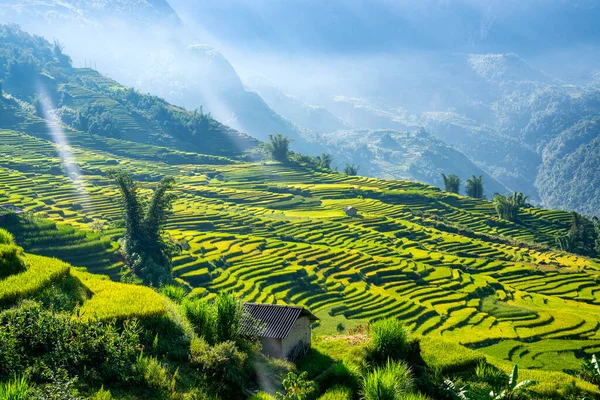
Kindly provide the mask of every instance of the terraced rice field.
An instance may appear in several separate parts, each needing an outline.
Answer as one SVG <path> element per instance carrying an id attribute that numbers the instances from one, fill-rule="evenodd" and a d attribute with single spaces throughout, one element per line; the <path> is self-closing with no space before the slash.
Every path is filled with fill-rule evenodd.
<path id="1" fill-rule="evenodd" d="M 146 189 L 164 175 L 176 176 L 180 193 L 168 225 L 169 234 L 188 243 L 190 247 L 174 260 L 174 275 L 197 295 L 212 296 L 222 290 L 233 291 L 248 301 L 299 304 L 308 307 L 322 319 L 316 333 L 331 333 L 383 317 L 398 316 L 416 333 L 461 343 L 471 348 L 527 367 L 554 370 L 577 368 L 579 358 L 600 350 L 600 266 L 594 261 L 552 250 L 556 236 L 564 235 L 569 226 L 569 213 L 536 209 L 523 210 L 519 225 L 498 219 L 491 203 L 453 195 L 416 182 L 380 180 L 268 163 L 247 163 L 219 158 L 217 162 L 206 163 L 204 156 L 187 155 L 187 163 L 169 164 L 149 157 L 143 150 L 152 146 L 129 143 L 124 153 L 106 145 L 87 146 L 85 140 L 75 141 L 72 150 L 82 176 L 79 187 L 61 172 L 61 162 L 55 146 L 40 135 L 28 135 L 12 130 L 1 130 L 0 141 L 0 204 L 10 203 L 55 221 L 62 236 L 74 236 L 103 225 L 107 236 L 117 238 L 121 230 L 114 224 L 119 220 L 118 193 L 105 173 L 117 166 L 131 172 Z M 114 243 L 95 241 L 89 238 L 75 243 L 89 243 L 72 263 L 115 276 Z M 28 251 L 49 254 L 42 243 L 22 244 Z M 347 217 L 342 210 L 349 205 L 358 208 L 358 217 Z"/>

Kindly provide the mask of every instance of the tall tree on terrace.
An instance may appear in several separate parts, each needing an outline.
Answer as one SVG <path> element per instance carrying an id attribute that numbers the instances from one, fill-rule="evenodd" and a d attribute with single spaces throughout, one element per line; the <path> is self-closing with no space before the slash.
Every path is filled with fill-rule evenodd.
<path id="1" fill-rule="evenodd" d="M 518 212 L 520 208 L 526 207 L 530 207 L 530 205 L 527 201 L 529 196 L 525 196 L 520 192 L 516 192 L 511 196 L 507 196 L 501 195 L 497 193 L 494 194 L 494 205 L 496 209 L 499 218 L 500 218 L 515 222 L 518 220 Z"/>
<path id="2" fill-rule="evenodd" d="M 359 166 L 355 166 L 354 164 L 346 164 L 345 168 L 344 169 L 344 173 L 349 176 L 354 176 L 358 174 Z"/>
<path id="3" fill-rule="evenodd" d="M 558 246 L 563 250 L 590 257 L 598 257 L 600 248 L 600 228 L 598 225 L 597 220 L 591 219 L 575 212 L 572 212 L 571 228 L 566 236 L 561 236 L 556 239 Z"/>
<path id="4" fill-rule="evenodd" d="M 294 140 L 280 134 L 274 135 L 269 135 L 269 139 L 270 141 L 268 147 L 269 150 L 273 159 L 280 162 L 284 162 L 288 161 L 289 144 Z"/>
<path id="5" fill-rule="evenodd" d="M 173 191 L 175 183 L 174 177 L 166 177 L 161 180 L 155 190 L 147 207 L 143 206 L 136 183 L 130 175 L 122 171 L 111 171 L 109 175 L 115 180 L 121 194 L 125 226 L 125 235 L 122 240 L 122 250 L 129 268 L 129 272 L 141 279 L 146 284 L 157 286 L 172 279 L 171 271 L 172 267 L 171 260 L 173 249 L 163 237 L 164 228 L 172 203 L 176 197 Z"/>
<path id="6" fill-rule="evenodd" d="M 318 165 L 318 166 L 322 168 L 329 169 L 331 168 L 331 164 L 333 160 L 333 158 L 330 154 L 324 153 L 320 156 L 316 157 Z"/>
<path id="7" fill-rule="evenodd" d="M 478 177 L 474 175 L 470 178 L 466 180 L 466 193 L 469 197 L 476 198 L 480 199 L 485 198 L 483 182 L 483 176 L 481 175 Z"/>
<path id="8" fill-rule="evenodd" d="M 457 175 L 453 174 L 448 175 L 448 176 L 444 174 L 441 174 L 443 178 L 446 192 L 449 192 L 458 194 L 460 188 L 461 180 Z"/>

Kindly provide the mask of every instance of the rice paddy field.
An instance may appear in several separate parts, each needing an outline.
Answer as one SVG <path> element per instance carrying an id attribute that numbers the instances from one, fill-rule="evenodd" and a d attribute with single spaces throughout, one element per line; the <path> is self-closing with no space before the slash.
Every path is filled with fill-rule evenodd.
<path id="1" fill-rule="evenodd" d="M 46 219 L 42 223 L 20 226 L 16 241 L 30 253 L 57 257 L 93 272 L 105 274 L 116 280 L 121 265 L 116 254 L 120 215 L 118 191 L 106 174 L 116 167 L 134 174 L 144 192 L 165 175 L 176 176 L 179 196 L 168 224 L 168 234 L 188 245 L 174 261 L 174 276 L 199 296 L 212 297 L 220 291 L 232 291 L 248 301 L 304 305 L 321 319 L 314 332 L 318 335 L 333 335 L 384 317 L 399 317 L 415 334 L 434 340 L 467 346 L 478 357 L 486 357 L 540 372 L 578 370 L 581 358 L 600 351 L 600 264 L 592 260 L 553 250 L 556 236 L 565 235 L 570 225 L 569 213 L 532 208 L 521 211 L 521 223 L 516 224 L 498 219 L 490 202 L 449 194 L 427 185 L 405 181 L 387 181 L 270 163 L 245 163 L 239 160 L 186 153 L 175 162 L 154 157 L 170 149 L 67 132 L 72 156 L 80 175 L 68 177 L 60 152 L 65 150 L 51 142 L 43 129 L 37 131 L 19 123 L 0 131 L 0 204 L 12 204 Z M 121 310 L 107 310 L 106 298 L 111 281 L 96 280 L 85 283 L 96 295 L 84 305 L 87 315 L 162 314 L 166 307 L 159 299 L 138 310 L 125 309 L 136 299 L 151 296 L 150 289 L 122 287 Z M 63 264 L 54 264 L 45 275 L 38 275 L 31 285 L 66 274 Z M 357 217 L 348 217 L 343 211 L 348 205 L 358 209 Z M 0 296 L 19 296 L 0 287 Z"/>

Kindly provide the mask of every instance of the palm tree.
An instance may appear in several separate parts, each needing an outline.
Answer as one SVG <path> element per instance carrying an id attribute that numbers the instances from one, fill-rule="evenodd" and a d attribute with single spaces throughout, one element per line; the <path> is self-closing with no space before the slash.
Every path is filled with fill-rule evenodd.
<path id="1" fill-rule="evenodd" d="M 346 164 L 345 168 L 344 169 L 344 173 L 349 176 L 354 176 L 358 174 L 359 166 L 355 166 L 354 164 Z"/>
<path id="2" fill-rule="evenodd" d="M 478 177 L 474 175 L 470 178 L 466 180 L 466 194 L 471 197 L 480 199 L 485 198 L 483 182 L 483 176 L 481 175 Z"/>
<path id="3" fill-rule="evenodd" d="M 443 178 L 446 192 L 449 192 L 458 194 L 460 188 L 461 180 L 457 175 L 453 174 L 451 174 L 447 176 L 445 174 L 441 174 Z"/>
<path id="4" fill-rule="evenodd" d="M 289 144 L 294 140 L 280 134 L 275 135 L 269 135 L 270 142 L 268 146 L 270 152 L 273 159 L 280 162 L 285 162 L 288 160 Z"/>
<path id="5" fill-rule="evenodd" d="M 507 196 L 501 195 L 497 193 L 494 194 L 494 204 L 499 218 L 500 218 L 515 222 L 518 220 L 518 212 L 520 208 L 526 207 L 530 207 L 530 205 L 527 201 L 529 196 L 525 196 L 520 192 L 516 192 L 511 196 Z"/>
<path id="6" fill-rule="evenodd" d="M 329 169 L 331 168 L 331 164 L 333 160 L 333 158 L 330 154 L 324 153 L 320 156 L 316 156 L 318 166 L 322 168 Z"/>

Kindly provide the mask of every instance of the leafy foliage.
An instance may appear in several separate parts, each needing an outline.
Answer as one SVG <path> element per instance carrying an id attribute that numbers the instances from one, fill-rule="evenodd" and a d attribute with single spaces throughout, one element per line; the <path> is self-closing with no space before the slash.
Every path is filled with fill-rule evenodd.
<path id="1" fill-rule="evenodd" d="M 353 165 L 355 164 L 346 164 L 346 165 L 344 169 L 344 173 L 349 176 L 355 176 L 358 174 L 359 168 L 360 167 Z"/>
<path id="2" fill-rule="evenodd" d="M 210 346 L 206 341 L 200 338 L 192 341 L 191 350 L 191 363 L 198 371 L 206 384 L 215 392 L 226 398 L 239 398 L 242 394 L 246 386 L 250 381 L 247 371 L 247 355 L 239 350 L 234 342 L 229 341 L 220 343 L 214 346 Z"/>
<path id="3" fill-rule="evenodd" d="M 99 322 L 83 323 L 75 320 L 68 313 L 59 313 L 44 309 L 38 303 L 26 303 L 16 308 L 8 310 L 0 314 L 0 334 L 3 344 L 0 348 L 0 378 L 29 372 L 33 379 L 43 380 L 47 371 L 57 371 L 63 369 L 71 376 L 78 376 L 93 383 L 119 381 L 125 382 L 132 378 L 132 367 L 139 352 L 139 328 L 135 322 L 126 322 L 121 329 L 114 324 Z"/>
<path id="4" fill-rule="evenodd" d="M 581 372 L 583 377 L 587 380 L 595 384 L 600 386 L 600 365 L 597 359 L 595 354 L 589 359 L 583 359 L 582 364 Z"/>
<path id="5" fill-rule="evenodd" d="M 227 341 L 238 341 L 242 339 L 239 336 L 239 326 L 245 312 L 240 299 L 232 294 L 221 292 L 214 300 L 210 301 L 197 298 L 186 299 L 182 304 L 186 315 L 192 324 L 197 335 L 204 338 L 211 345 Z"/>
<path id="6" fill-rule="evenodd" d="M 293 372 L 289 372 L 282 382 L 285 393 L 276 392 L 276 400 L 308 400 L 316 393 L 316 384 L 312 381 L 308 380 L 308 374 L 306 371 L 299 374 Z"/>
<path id="7" fill-rule="evenodd" d="M 280 134 L 275 135 L 269 135 L 269 141 L 268 148 L 272 158 L 277 161 L 282 162 L 288 162 L 289 145 L 294 140 Z"/>
<path id="8" fill-rule="evenodd" d="M 457 175 L 453 174 L 448 175 L 442 174 L 446 191 L 449 192 L 458 194 L 460 189 L 461 180 Z"/>
<path id="9" fill-rule="evenodd" d="M 472 177 L 467 179 L 466 184 L 466 194 L 470 197 L 480 199 L 485 198 L 484 188 L 483 181 L 483 175 L 477 176 L 473 175 Z"/>
<path id="10" fill-rule="evenodd" d="M 575 212 L 571 213 L 571 226 L 567 235 L 557 237 L 557 245 L 563 250 L 590 257 L 597 257 L 600 252 L 600 223 L 597 218 L 591 219 Z"/>
<path id="11" fill-rule="evenodd" d="M 331 169 L 331 164 L 333 160 L 333 159 L 332 155 L 325 153 L 324 152 L 321 156 L 317 156 L 316 159 L 317 165 L 321 168 L 327 169 Z"/>
<path id="12" fill-rule="evenodd" d="M 176 196 L 172 191 L 175 185 L 175 178 L 167 177 L 162 179 L 155 190 L 145 211 L 138 193 L 138 187 L 131 176 L 121 171 L 111 171 L 111 176 L 116 182 L 121 193 L 121 197 L 124 209 L 125 233 L 123 240 L 124 255 L 132 273 L 141 278 L 146 284 L 157 285 L 171 280 L 171 257 L 173 250 L 163 238 L 163 230 L 167 220 L 168 213 Z"/>
<path id="13" fill-rule="evenodd" d="M 506 196 L 498 194 L 499 193 L 494 194 L 494 205 L 499 218 L 505 219 L 514 222 L 519 220 L 518 212 L 521 208 L 525 207 L 529 207 L 531 206 L 527 203 L 528 197 L 519 192 L 515 192 L 512 196 Z"/>
<path id="14" fill-rule="evenodd" d="M 446 380 L 444 383 L 445 390 L 451 394 L 455 398 L 459 400 L 512 400 L 519 399 L 522 394 L 526 391 L 526 388 L 535 384 L 535 382 L 528 380 L 518 382 L 518 366 L 515 365 L 504 388 L 497 392 L 492 391 L 488 392 L 479 388 L 466 386 L 459 389 L 451 380 Z"/>

